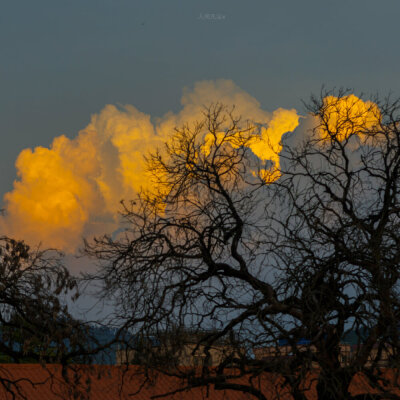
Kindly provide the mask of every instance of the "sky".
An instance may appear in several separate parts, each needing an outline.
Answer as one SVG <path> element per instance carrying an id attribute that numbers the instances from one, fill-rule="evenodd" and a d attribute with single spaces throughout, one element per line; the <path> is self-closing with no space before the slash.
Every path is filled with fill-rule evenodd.
<path id="1" fill-rule="evenodd" d="M 13 182 L 17 179 L 16 160 L 20 160 L 17 169 L 25 177 L 34 170 L 23 160 L 38 160 L 37 145 L 45 152 L 51 147 L 84 170 L 86 180 L 82 182 L 74 175 L 81 188 L 74 195 L 90 199 L 73 221 L 80 228 L 60 227 L 65 238 L 98 233 L 92 225 L 110 216 L 92 212 L 93 204 L 100 204 L 94 189 L 88 182 L 93 176 L 90 149 L 105 158 L 116 149 L 124 151 L 163 137 L 161 133 L 189 115 L 187 109 L 209 99 L 207 93 L 234 98 L 243 103 L 243 110 L 247 111 L 250 104 L 262 117 L 280 108 L 305 113 L 301 100 L 307 100 L 311 93 L 319 93 L 322 86 L 351 88 L 356 93 L 376 94 L 400 96 L 399 66 L 400 62 L 398 23 L 400 4 L 398 0 L 295 1 L 175 0 L 63 0 L 2 0 L 0 7 L 0 129 L 2 141 L 0 148 L 0 198 L 13 191 Z M 139 131 L 139 141 L 123 142 L 123 135 L 112 134 L 105 127 L 109 123 L 116 125 L 126 123 L 131 129 Z M 104 206 L 131 192 L 121 189 L 124 182 L 111 198 L 103 195 Z M 131 152 L 120 155 L 118 169 L 126 168 Z M 104 139 L 100 146 L 93 145 L 90 132 Z M 109 183 L 112 178 L 102 172 L 102 183 Z M 85 163 L 77 152 L 86 148 Z M 63 242 L 53 242 L 68 250 L 74 251 Z M 52 190 L 52 179 L 50 175 L 45 184 Z M 20 225 L 28 222 L 20 212 Z M 57 164 L 53 170 L 70 168 Z M 114 147 L 110 148 L 107 141 L 110 137 Z M 135 107 L 126 109 L 126 103 Z M 65 184 L 55 182 L 55 187 Z"/>

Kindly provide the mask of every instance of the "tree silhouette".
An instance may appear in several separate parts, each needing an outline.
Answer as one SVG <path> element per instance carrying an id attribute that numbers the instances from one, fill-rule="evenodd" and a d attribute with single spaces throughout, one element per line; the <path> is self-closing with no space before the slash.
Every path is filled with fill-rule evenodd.
<path id="1" fill-rule="evenodd" d="M 192 337 L 198 337 L 193 354 L 201 349 L 205 360 L 222 339 L 227 343 L 217 365 L 189 368 L 156 361 L 157 357 L 149 355 L 147 368 L 158 369 L 183 378 L 187 388 L 206 385 L 249 393 L 259 399 L 266 399 L 266 390 L 256 378 L 267 374 L 278 377 L 276 398 L 287 389 L 296 400 L 305 400 L 308 390 L 316 390 L 319 400 L 368 398 L 348 391 L 356 374 L 365 380 L 369 398 L 400 398 L 392 389 L 398 381 L 397 372 L 399 365 L 399 298 L 398 294 L 400 246 L 399 213 L 399 169 L 400 161 L 399 100 L 365 102 L 343 91 L 336 93 L 325 92 L 319 97 L 313 97 L 307 107 L 313 128 L 300 139 L 288 134 L 284 139 L 279 166 L 261 163 L 249 149 L 259 136 L 261 127 L 248 121 L 242 121 L 223 105 L 217 104 L 206 109 L 203 121 L 177 129 L 165 148 L 148 157 L 148 167 L 154 181 L 154 191 L 141 193 L 136 200 L 122 205 L 127 230 L 116 238 L 105 236 L 86 243 L 86 252 L 99 260 L 100 268 L 95 278 L 103 281 L 103 294 L 114 301 L 119 322 L 146 338 L 171 330 L 210 332 Z M 357 342 L 344 357 L 345 341 L 352 334 Z"/>
<path id="2" fill-rule="evenodd" d="M 90 351 L 88 329 L 85 323 L 76 319 L 70 314 L 66 305 L 62 303 L 60 296 L 68 294 L 74 296 L 78 294 L 76 281 L 62 264 L 61 254 L 53 250 L 42 251 L 30 249 L 24 242 L 2 237 L 0 241 L 0 351 L 2 362 L 21 363 L 40 363 L 44 369 L 48 363 L 61 363 L 63 375 L 67 384 L 74 376 L 68 367 L 71 363 L 81 362 L 89 362 Z M 14 379 L 7 369 L 7 366 L 1 366 L 0 371 L 0 384 L 5 392 L 9 393 L 13 397 L 26 398 L 21 385 L 28 380 L 31 385 L 37 385 L 45 382 L 35 381 L 31 378 L 21 379 Z M 53 379 L 49 370 L 49 379 Z M 77 399 L 81 395 L 76 392 Z"/>

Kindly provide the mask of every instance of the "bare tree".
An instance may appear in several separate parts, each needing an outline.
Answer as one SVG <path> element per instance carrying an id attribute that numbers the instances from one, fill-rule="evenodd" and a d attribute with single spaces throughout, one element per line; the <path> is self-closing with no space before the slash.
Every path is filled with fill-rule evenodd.
<path id="1" fill-rule="evenodd" d="M 196 344 L 190 352 L 194 356 L 201 351 L 204 360 L 202 368 L 182 366 L 179 357 L 174 359 L 170 340 L 161 341 L 158 347 L 149 346 L 141 359 L 144 369 L 157 369 L 183 378 L 187 388 L 206 385 L 249 393 L 259 399 L 278 397 L 288 389 L 296 400 L 304 400 L 308 390 L 316 390 L 319 399 L 400 398 L 393 390 L 398 378 L 395 372 L 399 366 L 399 210 L 399 172 L 400 156 L 399 101 L 364 102 L 342 91 L 334 96 L 329 92 L 311 100 L 308 109 L 316 127 L 299 142 L 285 136 L 279 172 L 270 164 L 262 165 L 249 149 L 259 137 L 261 126 L 236 118 L 232 111 L 218 104 L 206 109 L 203 121 L 177 129 L 163 150 L 148 157 L 149 171 L 153 172 L 154 190 L 150 193 L 143 193 L 132 203 L 123 203 L 123 215 L 127 224 L 125 233 L 114 239 L 108 235 L 86 244 L 86 252 L 98 258 L 100 266 L 97 276 L 104 284 L 102 293 L 115 302 L 116 316 L 124 326 L 142 337 L 168 337 L 167 331 L 180 338 L 179 332 L 195 332 Z M 352 395 L 349 390 L 352 380 L 357 376 L 367 381 L 369 395 Z M 273 393 L 256 378 L 263 376 L 277 377 Z M 351 348 L 344 343 L 349 335 L 356 337 L 357 344 Z"/>

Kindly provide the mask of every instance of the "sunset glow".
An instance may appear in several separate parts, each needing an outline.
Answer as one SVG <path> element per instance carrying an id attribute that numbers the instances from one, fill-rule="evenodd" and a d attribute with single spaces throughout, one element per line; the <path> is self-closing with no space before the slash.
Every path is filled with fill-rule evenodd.
<path id="1" fill-rule="evenodd" d="M 380 121 L 380 112 L 378 106 L 374 103 L 370 101 L 364 101 L 352 94 L 339 99 L 334 96 L 327 96 L 324 100 L 324 105 L 327 117 L 324 121 L 320 131 L 322 138 L 327 139 L 335 137 L 338 141 L 342 141 L 348 138 L 351 134 L 355 134 L 362 138 L 364 131 L 369 130 Z"/>
<path id="2" fill-rule="evenodd" d="M 178 113 L 168 113 L 154 124 L 149 116 L 130 105 L 120 108 L 108 104 L 100 113 L 92 116 L 90 124 L 73 139 L 62 136 L 56 137 L 49 148 L 40 147 L 22 150 L 16 162 L 18 179 L 14 183 L 14 189 L 5 195 L 6 215 L 0 219 L 0 228 L 7 234 L 34 243 L 42 242 L 46 246 L 59 248 L 68 252 L 74 252 L 81 242 L 83 236 L 101 234 L 118 228 L 119 203 L 122 199 L 130 200 L 142 190 L 151 190 L 154 183 L 146 172 L 144 155 L 157 149 L 163 149 L 163 145 L 173 134 L 174 128 L 184 123 L 191 124 L 202 119 L 204 104 L 220 102 L 233 110 L 236 115 L 240 115 L 242 121 L 255 121 L 254 129 L 250 130 L 249 149 L 262 161 L 270 161 L 272 166 L 257 172 L 267 183 L 278 179 L 280 163 L 279 154 L 282 149 L 282 137 L 285 133 L 294 131 L 299 125 L 299 114 L 294 110 L 278 109 L 271 114 L 263 110 L 255 99 L 231 82 L 222 80 L 214 82 L 206 81 L 197 83 L 192 91 L 185 90 L 182 100 L 182 110 Z M 323 138 L 336 136 L 338 140 L 345 140 L 351 132 L 361 132 L 362 127 L 371 127 L 379 118 L 379 109 L 374 103 L 362 101 L 352 94 L 339 100 L 332 96 L 325 98 L 325 106 L 329 111 L 325 126 L 320 131 Z M 213 137 L 205 131 L 203 151 L 207 153 L 213 143 Z M 230 143 L 235 148 L 233 137 Z"/>

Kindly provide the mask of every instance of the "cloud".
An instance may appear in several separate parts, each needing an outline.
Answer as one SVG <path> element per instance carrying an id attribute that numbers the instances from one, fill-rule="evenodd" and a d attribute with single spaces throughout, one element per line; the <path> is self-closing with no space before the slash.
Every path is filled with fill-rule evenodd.
<path id="1" fill-rule="evenodd" d="M 108 104 L 97 114 L 93 115 L 88 126 L 72 139 L 62 136 L 56 137 L 49 148 L 40 147 L 22 150 L 16 162 L 17 176 L 13 190 L 4 196 L 6 215 L 0 218 L 0 229 L 2 233 L 35 244 L 42 243 L 44 247 L 55 247 L 71 253 L 79 247 L 83 236 L 89 237 L 98 234 L 109 233 L 117 229 L 121 199 L 129 200 L 143 188 L 151 187 L 151 181 L 146 174 L 144 155 L 161 147 L 177 127 L 203 119 L 204 106 L 218 102 L 233 108 L 235 115 L 241 115 L 243 120 L 250 120 L 262 126 L 250 147 L 255 155 L 264 160 L 271 160 L 277 168 L 279 161 L 277 154 L 281 148 L 281 138 L 284 133 L 295 129 L 298 124 L 298 117 L 295 110 L 278 109 L 272 113 L 263 110 L 256 99 L 228 80 L 198 82 L 191 88 L 184 89 L 181 103 L 183 108 L 177 113 L 168 113 L 152 124 L 150 116 L 141 112 L 131 105 L 118 108 Z"/>
<path id="2" fill-rule="evenodd" d="M 93 135 L 84 133 L 77 136 L 73 141 L 63 136 L 55 138 L 50 148 L 37 147 L 33 151 L 27 148 L 21 152 L 16 162 L 17 173 L 19 178 L 14 183 L 14 190 L 4 196 L 6 207 L 6 217 L 2 218 L 1 225 L 2 231 L 7 235 L 18 238 L 23 238 L 28 242 L 45 241 L 47 246 L 61 248 L 67 250 L 72 250 L 73 244 L 80 235 L 94 210 L 101 207 L 101 197 L 92 178 L 96 173 L 99 167 Z"/>
<path id="3" fill-rule="evenodd" d="M 325 139 L 334 138 L 340 141 L 347 139 L 351 135 L 356 135 L 365 140 L 368 135 L 364 136 L 364 131 L 370 131 L 374 126 L 379 125 L 381 118 L 381 113 L 376 103 L 369 101 L 364 101 L 353 94 L 339 98 L 334 96 L 328 96 L 324 98 L 322 109 L 324 114 L 319 131 L 321 138 Z"/>

